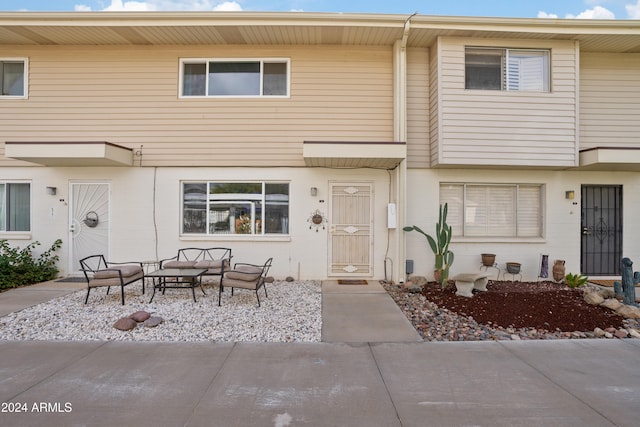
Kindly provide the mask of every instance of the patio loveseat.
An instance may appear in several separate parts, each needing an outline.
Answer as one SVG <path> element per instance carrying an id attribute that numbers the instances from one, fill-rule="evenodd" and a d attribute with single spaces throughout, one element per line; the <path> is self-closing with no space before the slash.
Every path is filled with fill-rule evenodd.
<path id="1" fill-rule="evenodd" d="M 229 269 L 231 264 L 232 252 L 231 248 L 217 247 L 211 248 L 183 248 L 178 250 L 176 256 L 161 260 L 159 265 L 161 269 L 179 268 L 187 268 L 208 269 L 202 276 L 215 276 L 222 277 L 225 271 Z"/>

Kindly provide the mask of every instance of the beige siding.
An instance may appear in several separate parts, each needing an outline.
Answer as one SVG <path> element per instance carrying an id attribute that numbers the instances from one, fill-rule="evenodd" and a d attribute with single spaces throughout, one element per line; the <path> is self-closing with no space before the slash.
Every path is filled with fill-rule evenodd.
<path id="1" fill-rule="evenodd" d="M 430 123 L 431 127 L 430 132 L 430 150 L 431 166 L 438 163 L 440 140 L 440 119 L 439 115 L 441 110 L 439 102 L 439 97 L 441 92 L 439 86 L 439 77 L 441 49 L 441 43 L 439 39 L 437 43 L 431 50 L 429 69 L 430 86 L 429 91 Z"/>
<path id="2" fill-rule="evenodd" d="M 393 133 L 392 76 L 392 49 L 384 47 L 293 47 L 271 48 L 201 46 L 197 47 L 48 47 L 3 48 L 3 56 L 30 57 L 29 100 L 1 100 L 0 105 L 0 145 L 5 141 L 106 141 L 141 150 L 143 166 L 201 165 L 206 166 L 303 166 L 302 142 L 306 140 L 391 142 Z M 284 99 L 178 99 L 179 58 L 245 58 L 282 57 L 291 59 L 291 97 Z M 0 165 L 17 165 L 18 163 L 0 157 Z"/>
<path id="3" fill-rule="evenodd" d="M 419 167 L 428 167 L 430 162 L 429 107 L 429 51 L 425 49 L 408 49 L 407 56 L 407 137 L 407 164 L 408 168 Z"/>
<path id="4" fill-rule="evenodd" d="M 439 154 L 437 158 L 440 165 L 466 165 L 568 167 L 575 165 L 577 156 L 576 105 L 577 50 L 573 42 L 490 40 L 443 38 L 441 42 L 440 69 L 441 80 L 439 81 L 441 126 L 437 143 Z M 518 48 L 551 48 L 551 79 L 552 89 L 550 93 L 464 90 L 464 48 L 469 45 L 477 45 Z"/>
<path id="5" fill-rule="evenodd" d="M 596 147 L 640 147 L 640 54 L 610 54 L 582 53 L 580 69 L 581 74 L 580 105 L 580 149 L 584 149 Z"/>

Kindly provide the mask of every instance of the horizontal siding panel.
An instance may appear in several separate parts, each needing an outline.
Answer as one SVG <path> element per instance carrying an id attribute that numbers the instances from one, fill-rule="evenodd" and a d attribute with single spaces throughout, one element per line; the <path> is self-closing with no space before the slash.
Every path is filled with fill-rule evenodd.
<path id="1" fill-rule="evenodd" d="M 429 51 L 425 49 L 407 49 L 407 159 L 407 168 L 429 167 L 430 162 L 430 119 L 429 104 L 430 100 L 429 69 Z"/>
<path id="2" fill-rule="evenodd" d="M 580 128 L 580 149 L 584 149 L 596 147 L 626 147 L 635 148 L 640 147 L 640 119 L 640 73 L 640 54 L 619 54 L 585 53 L 581 55 Z"/>
<path id="3" fill-rule="evenodd" d="M 217 153 L 220 163 L 228 166 L 257 165 L 303 166 L 302 142 L 306 140 L 364 141 L 377 142 L 391 141 L 393 136 L 393 104 L 392 49 L 387 47 L 326 46 L 322 47 L 287 46 L 277 47 L 228 46 L 146 47 L 9 47 L 2 55 L 30 57 L 29 99 L 0 103 L 0 141 L 107 141 L 133 148 L 144 146 L 144 166 L 213 164 L 203 153 Z M 291 66 L 291 97 L 285 98 L 178 98 L 179 58 L 261 58 L 265 57 L 289 58 Z"/>
<path id="4" fill-rule="evenodd" d="M 575 164 L 577 133 L 576 124 L 577 96 L 575 79 L 578 65 L 574 42 L 550 41 L 483 40 L 456 38 L 441 38 L 441 68 L 440 95 L 441 126 L 438 144 L 440 164 L 472 164 L 476 163 L 486 165 L 487 160 L 496 166 L 571 166 Z M 552 91 L 548 93 L 464 90 L 464 73 L 465 46 L 481 46 L 551 49 L 551 77 Z"/>

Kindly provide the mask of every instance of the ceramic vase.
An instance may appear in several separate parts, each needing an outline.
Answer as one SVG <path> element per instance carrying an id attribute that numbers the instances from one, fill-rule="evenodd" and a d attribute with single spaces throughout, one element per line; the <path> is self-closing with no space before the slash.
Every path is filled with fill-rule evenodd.
<path id="1" fill-rule="evenodd" d="M 555 260 L 554 263 L 552 271 L 554 281 L 559 282 L 560 282 L 564 279 L 565 273 L 565 260 Z"/>

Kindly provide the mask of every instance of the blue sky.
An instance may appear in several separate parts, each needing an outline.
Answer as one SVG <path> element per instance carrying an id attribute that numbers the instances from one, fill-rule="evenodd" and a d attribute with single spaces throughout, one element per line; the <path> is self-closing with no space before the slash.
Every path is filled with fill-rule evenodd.
<path id="1" fill-rule="evenodd" d="M 1 0 L 0 5 L 1 11 L 143 11 L 201 11 L 205 10 L 246 11 L 291 11 L 381 13 L 408 14 L 415 12 L 425 15 L 519 17 L 528 18 L 542 17 L 551 18 L 612 19 L 640 19 L 640 0 L 481 0 L 402 0 L 398 1 L 380 0 L 134 0 Z"/>

